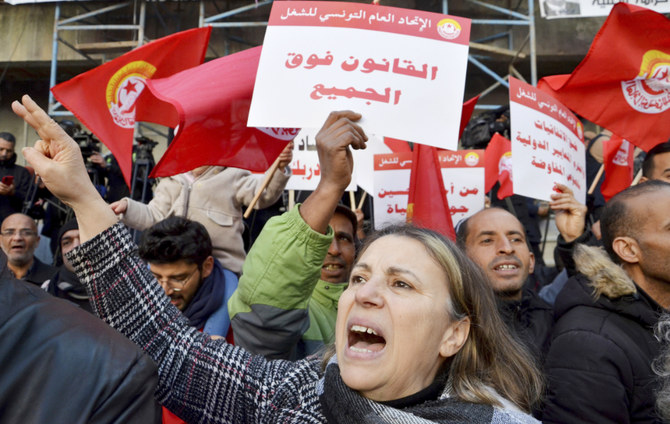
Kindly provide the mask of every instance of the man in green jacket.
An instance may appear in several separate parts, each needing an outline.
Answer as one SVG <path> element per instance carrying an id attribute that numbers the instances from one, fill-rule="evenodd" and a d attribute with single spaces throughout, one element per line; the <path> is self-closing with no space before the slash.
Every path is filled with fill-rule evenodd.
<path id="1" fill-rule="evenodd" d="M 355 215 L 350 209 L 337 204 L 351 178 L 352 161 L 345 165 L 332 163 L 334 140 L 341 135 L 342 128 L 352 125 L 360 115 L 349 112 L 333 113 L 317 136 L 317 145 L 321 167 L 321 179 L 317 188 L 302 204 L 280 216 L 272 218 L 265 226 L 246 258 L 238 288 L 229 301 L 229 311 L 236 344 L 252 352 L 271 358 L 298 359 L 314 353 L 326 344 L 333 343 L 338 299 L 347 286 L 350 269 L 355 256 L 357 220 Z"/>

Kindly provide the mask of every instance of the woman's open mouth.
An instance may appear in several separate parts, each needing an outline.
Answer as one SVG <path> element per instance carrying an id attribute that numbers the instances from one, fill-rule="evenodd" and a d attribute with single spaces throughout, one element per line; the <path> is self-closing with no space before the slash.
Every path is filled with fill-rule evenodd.
<path id="1" fill-rule="evenodd" d="M 386 347 L 386 341 L 384 337 L 379 334 L 377 330 L 361 325 L 355 324 L 350 327 L 348 337 L 348 349 L 353 352 L 363 354 L 368 354 L 381 352 Z"/>

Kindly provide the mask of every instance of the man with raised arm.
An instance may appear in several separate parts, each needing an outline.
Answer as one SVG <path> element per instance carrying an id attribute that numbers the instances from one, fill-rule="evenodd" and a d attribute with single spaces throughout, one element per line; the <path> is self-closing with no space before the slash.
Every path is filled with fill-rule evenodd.
<path id="1" fill-rule="evenodd" d="M 324 346 L 334 342 L 338 300 L 347 285 L 350 271 L 356 252 L 356 216 L 349 208 L 337 204 L 351 178 L 351 167 L 348 163 L 338 175 L 323 174 L 316 190 L 306 200 L 304 204 L 268 221 L 248 254 L 238 288 L 231 298 L 229 309 L 236 344 L 254 353 L 261 354 L 270 359 L 299 359 L 315 353 Z M 324 147 L 318 141 L 322 137 L 329 137 L 342 129 L 325 127 L 317 136 L 317 150 L 323 151 Z M 327 230 L 313 223 L 327 222 Z"/>

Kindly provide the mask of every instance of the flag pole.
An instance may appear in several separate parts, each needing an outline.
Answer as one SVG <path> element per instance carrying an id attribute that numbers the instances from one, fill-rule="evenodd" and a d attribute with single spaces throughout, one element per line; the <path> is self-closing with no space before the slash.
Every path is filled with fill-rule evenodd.
<path id="1" fill-rule="evenodd" d="M 365 191 L 363 191 L 363 195 L 362 195 L 360 200 L 356 209 L 357 210 L 361 209 L 363 205 L 367 195 L 367 192 Z"/>
<path id="2" fill-rule="evenodd" d="M 244 214 L 244 218 L 248 218 L 262 193 L 269 184 L 274 174 L 278 168 L 279 164 L 279 156 L 277 158 L 268 171 L 263 182 L 261 186 L 256 193 L 254 197 L 250 203 Z"/>
<path id="3" fill-rule="evenodd" d="M 355 210 L 356 204 L 355 195 L 353 191 L 349 191 L 350 203 L 351 206 L 350 206 L 352 210 Z"/>
<path id="4" fill-rule="evenodd" d="M 604 171 L 604 163 L 600 168 L 596 176 L 593 181 L 591 186 L 588 191 L 588 195 L 593 194 L 594 191 Z"/>
<path id="5" fill-rule="evenodd" d="M 631 186 L 634 186 L 638 184 L 642 176 L 643 172 L 643 171 L 641 168 L 636 175 L 631 183 Z"/>
<path id="6" fill-rule="evenodd" d="M 295 205 L 295 190 L 288 190 L 288 209 L 289 211 L 292 210 Z"/>

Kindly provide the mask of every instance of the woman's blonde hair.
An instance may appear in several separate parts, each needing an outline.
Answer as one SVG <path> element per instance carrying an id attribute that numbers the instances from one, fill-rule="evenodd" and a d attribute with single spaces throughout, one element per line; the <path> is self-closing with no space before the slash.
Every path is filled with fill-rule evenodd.
<path id="1" fill-rule="evenodd" d="M 543 378 L 533 358 L 526 348 L 513 337 L 498 313 L 495 296 L 484 272 L 453 242 L 433 231 L 408 225 L 387 227 L 367 238 L 359 253 L 359 258 L 371 244 L 383 237 L 391 235 L 411 238 L 421 243 L 427 252 L 446 273 L 450 298 L 448 303 L 450 316 L 454 321 L 470 318 L 470 334 L 460 351 L 444 364 L 448 369 L 451 392 L 461 400 L 500 406 L 500 402 L 491 389 L 527 412 L 539 401 L 543 390 Z"/>

